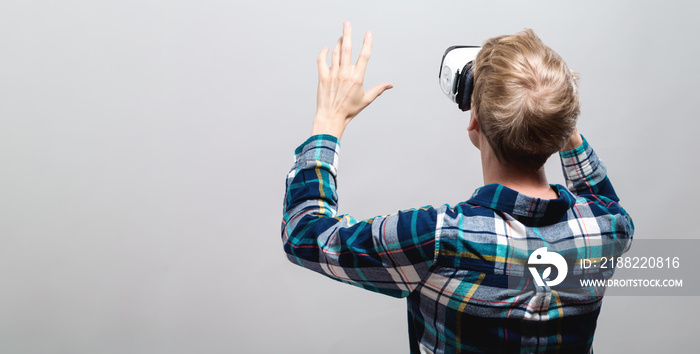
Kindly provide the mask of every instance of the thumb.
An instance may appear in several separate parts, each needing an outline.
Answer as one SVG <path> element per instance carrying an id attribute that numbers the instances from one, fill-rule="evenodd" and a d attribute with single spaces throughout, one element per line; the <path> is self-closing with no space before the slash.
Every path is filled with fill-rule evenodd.
<path id="1" fill-rule="evenodd" d="M 393 85 L 389 83 L 381 83 L 379 84 L 378 84 L 372 88 L 365 92 L 365 99 L 368 105 L 371 103 L 385 91 L 389 89 L 393 88 Z"/>

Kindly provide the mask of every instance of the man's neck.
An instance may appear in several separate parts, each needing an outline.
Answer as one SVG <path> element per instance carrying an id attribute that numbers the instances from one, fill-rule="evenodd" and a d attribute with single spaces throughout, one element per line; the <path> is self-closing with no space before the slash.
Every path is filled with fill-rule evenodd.
<path id="1" fill-rule="evenodd" d="M 489 149 L 481 149 L 482 165 L 484 184 L 488 184 L 497 183 L 526 195 L 537 198 L 552 199 L 558 198 L 557 194 L 551 187 L 548 182 L 545 171 L 543 166 L 539 169 L 535 171 L 528 171 L 515 167 L 502 164 Z"/>

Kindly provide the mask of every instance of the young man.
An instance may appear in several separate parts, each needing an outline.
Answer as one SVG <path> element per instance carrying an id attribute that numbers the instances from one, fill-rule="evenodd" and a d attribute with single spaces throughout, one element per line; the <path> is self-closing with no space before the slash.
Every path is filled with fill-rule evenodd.
<path id="1" fill-rule="evenodd" d="M 468 130 L 471 141 L 480 151 L 485 186 L 477 189 L 470 199 L 453 207 L 447 205 L 406 210 L 390 216 L 358 221 L 347 215 L 337 216 L 336 181 L 339 141 L 348 122 L 392 85 L 384 83 L 364 92 L 363 80 L 372 45 L 372 35 L 367 32 L 357 64 L 351 65 L 351 24 L 344 23 L 343 35 L 333 50 L 331 67 L 326 66 L 327 47 L 318 56 L 319 78 L 316 115 L 313 122 L 312 137 L 296 149 L 296 161 L 288 176 L 281 236 L 290 261 L 340 281 L 392 296 L 407 298 L 410 345 L 412 353 L 495 352 L 590 352 L 605 288 L 581 286 L 580 279 L 607 279 L 613 274 L 594 267 L 584 269 L 580 265 L 585 258 L 594 264 L 604 257 L 618 256 L 629 247 L 633 231 L 632 221 L 620 205 L 601 161 L 576 129 L 579 106 L 576 79 L 563 60 L 530 30 L 487 40 L 474 61 L 474 89 Z M 559 151 L 568 188 L 549 184 L 542 166 L 549 156 Z M 564 280 L 548 280 L 554 266 Z M 548 264 L 541 277 L 539 265 Z"/>

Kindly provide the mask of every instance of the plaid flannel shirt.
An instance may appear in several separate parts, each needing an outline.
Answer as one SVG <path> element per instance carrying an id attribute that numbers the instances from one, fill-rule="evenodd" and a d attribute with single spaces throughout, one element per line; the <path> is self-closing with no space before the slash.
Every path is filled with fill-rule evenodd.
<path id="1" fill-rule="evenodd" d="M 581 287 L 579 280 L 612 277 L 612 270 L 580 267 L 580 260 L 587 259 L 595 264 L 603 257 L 619 256 L 629 248 L 634 228 L 631 219 L 621 206 L 606 173 L 606 169 L 585 139 L 581 146 L 571 151 L 559 152 L 568 189 L 560 185 L 552 185 L 560 198 L 548 200 L 530 197 L 498 184 L 490 184 L 477 189 L 471 198 L 452 207 L 448 205 L 405 210 L 392 215 L 358 221 L 347 215 L 337 215 L 336 183 L 339 142 L 334 136 L 318 135 L 310 138 L 295 150 L 295 164 L 287 177 L 282 230 L 284 249 L 290 261 L 339 281 L 391 296 L 407 298 L 410 346 L 411 353 L 502 352 L 591 352 L 593 336 L 605 289 L 601 287 Z M 542 247 L 565 256 L 569 270 L 564 283 L 554 287 L 536 285 L 527 270 L 529 254 Z"/>

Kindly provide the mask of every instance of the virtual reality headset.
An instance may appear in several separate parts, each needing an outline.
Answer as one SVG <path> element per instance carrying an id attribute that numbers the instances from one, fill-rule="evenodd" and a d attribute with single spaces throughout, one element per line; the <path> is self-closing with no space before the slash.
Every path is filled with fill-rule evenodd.
<path id="1" fill-rule="evenodd" d="M 454 102 L 457 103 L 459 108 L 463 111 L 468 111 L 471 107 L 471 98 L 474 86 L 473 71 L 473 62 L 481 48 L 478 46 L 450 46 L 445 52 L 442 59 L 439 76 L 439 82 L 443 92 Z"/>

